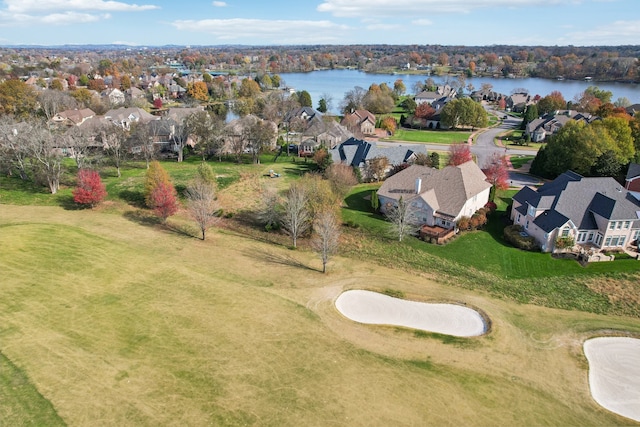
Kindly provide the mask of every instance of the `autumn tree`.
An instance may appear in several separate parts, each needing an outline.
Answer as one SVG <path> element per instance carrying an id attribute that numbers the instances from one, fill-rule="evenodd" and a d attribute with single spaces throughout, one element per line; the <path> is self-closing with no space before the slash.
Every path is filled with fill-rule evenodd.
<path id="1" fill-rule="evenodd" d="M 505 190 L 509 188 L 508 162 L 506 157 L 496 152 L 495 151 L 484 166 L 483 171 L 487 177 L 487 181 L 497 190 Z"/>
<path id="2" fill-rule="evenodd" d="M 566 109 L 567 104 L 562 94 L 558 91 L 553 91 L 548 95 L 540 99 L 537 104 L 537 109 L 539 116 L 543 116 L 550 113 L 560 110 Z"/>
<path id="3" fill-rule="evenodd" d="M 357 178 L 351 166 L 341 163 L 332 163 L 325 171 L 324 176 L 329 182 L 335 194 L 342 200 L 348 194 L 352 187 L 358 184 Z"/>
<path id="4" fill-rule="evenodd" d="M 77 177 L 77 185 L 72 194 L 73 194 L 74 202 L 78 204 L 93 207 L 102 202 L 107 195 L 106 188 L 99 174 L 96 170 L 88 169 L 79 169 Z"/>
<path id="5" fill-rule="evenodd" d="M 367 174 L 370 178 L 375 180 L 379 182 L 386 176 L 387 171 L 389 167 L 389 161 L 387 157 L 383 156 L 379 156 L 369 160 L 367 164 Z"/>
<path id="6" fill-rule="evenodd" d="M 455 144 L 451 144 L 449 147 L 449 158 L 448 165 L 455 166 L 465 163 L 472 160 L 472 156 L 470 148 L 468 144 L 464 143 L 459 143 Z"/>
<path id="7" fill-rule="evenodd" d="M 324 172 L 332 163 L 332 158 L 328 151 L 325 147 L 320 147 L 315 151 L 313 155 L 313 159 L 317 166 L 320 171 Z"/>
<path id="8" fill-rule="evenodd" d="M 197 175 L 185 191 L 186 205 L 187 211 L 197 224 L 201 232 L 202 240 L 206 239 L 206 231 L 220 219 L 217 213 L 219 209 L 216 195 L 215 186 L 215 177 L 209 165 L 203 162 L 199 165 Z"/>
<path id="9" fill-rule="evenodd" d="M 406 91 L 406 87 L 402 79 L 398 79 L 394 82 L 394 86 L 393 89 L 397 97 L 399 97 L 403 95 Z"/>
<path id="10" fill-rule="evenodd" d="M 153 161 L 146 173 L 145 186 L 145 203 L 164 223 L 169 216 L 176 213 L 178 209 L 178 202 L 175 188 L 171 182 L 169 175 L 159 162 Z"/>
<path id="11" fill-rule="evenodd" d="M 259 84 L 253 80 L 248 78 L 242 80 L 240 87 L 238 91 L 238 96 L 245 98 L 253 98 L 262 92 L 261 91 Z"/>
<path id="12" fill-rule="evenodd" d="M 397 123 L 394 117 L 390 116 L 387 116 L 382 119 L 380 126 L 380 128 L 385 130 L 391 135 L 392 135 L 396 132 L 397 128 Z"/>
<path id="13" fill-rule="evenodd" d="M 21 80 L 17 79 L 9 79 L 0 83 L 0 114 L 9 114 L 21 118 L 25 118 L 33 114 L 36 109 L 37 103 L 37 96 L 35 90 Z"/>
<path id="14" fill-rule="evenodd" d="M 418 105 L 415 109 L 415 111 L 414 116 L 420 119 L 426 119 L 424 120 L 431 118 L 436 112 L 434 108 L 427 102 L 423 102 Z"/>
<path id="15" fill-rule="evenodd" d="M 206 83 L 202 81 L 197 81 L 199 82 L 189 83 L 187 89 L 187 94 L 191 97 L 199 101 L 207 101 L 209 97 L 208 93 L 208 89 Z"/>
<path id="16" fill-rule="evenodd" d="M 281 221 L 282 227 L 291 238 L 293 248 L 297 248 L 297 239 L 305 233 L 310 228 L 312 217 L 308 207 L 309 196 L 305 187 L 299 182 L 291 184 L 287 193 L 283 204 Z"/>
<path id="17" fill-rule="evenodd" d="M 244 129 L 245 133 L 245 138 L 248 144 L 247 145 L 252 155 L 253 161 L 256 164 L 260 163 L 259 155 L 264 152 L 276 138 L 276 131 L 271 122 L 256 118 L 256 120 Z"/>
<path id="18" fill-rule="evenodd" d="M 474 128 L 479 128 L 486 127 L 488 123 L 487 113 L 480 103 L 474 101 L 470 98 L 459 98 L 449 102 L 441 109 L 441 122 L 443 126 L 454 129 L 460 126 L 464 126 Z"/>
<path id="19" fill-rule="evenodd" d="M 314 250 L 319 255 L 323 265 L 322 272 L 326 274 L 326 266 L 331 255 L 332 255 L 338 250 L 340 231 L 340 222 L 338 221 L 337 214 L 333 211 L 323 211 L 317 214 L 313 222 L 313 230 L 314 234 L 312 240 L 311 245 Z"/>

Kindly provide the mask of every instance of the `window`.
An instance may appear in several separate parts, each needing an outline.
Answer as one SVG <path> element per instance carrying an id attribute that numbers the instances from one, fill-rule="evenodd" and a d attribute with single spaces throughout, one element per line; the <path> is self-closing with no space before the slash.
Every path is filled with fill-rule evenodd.
<path id="1" fill-rule="evenodd" d="M 616 225 L 616 223 L 617 222 L 613 221 L 609 223 L 609 229 L 611 230 L 615 229 Z"/>
<path id="2" fill-rule="evenodd" d="M 528 213 L 528 215 L 534 217 L 535 215 L 535 208 L 533 206 L 529 206 Z"/>
<path id="3" fill-rule="evenodd" d="M 623 229 L 628 229 L 630 226 L 630 221 L 624 221 Z"/>
<path id="4" fill-rule="evenodd" d="M 529 220 L 527 220 L 525 225 L 525 229 L 528 229 L 529 225 Z"/>
<path id="5" fill-rule="evenodd" d="M 569 230 L 569 228 L 566 228 L 562 229 L 562 237 L 568 237 L 569 235 L 570 228 Z"/>
<path id="6" fill-rule="evenodd" d="M 622 225 L 622 221 L 620 221 L 616 223 L 616 227 L 617 229 L 621 229 Z"/>
<path id="7" fill-rule="evenodd" d="M 604 246 L 610 246 L 611 244 L 611 239 L 612 239 L 611 237 L 607 237 L 605 240 L 605 242 Z"/>

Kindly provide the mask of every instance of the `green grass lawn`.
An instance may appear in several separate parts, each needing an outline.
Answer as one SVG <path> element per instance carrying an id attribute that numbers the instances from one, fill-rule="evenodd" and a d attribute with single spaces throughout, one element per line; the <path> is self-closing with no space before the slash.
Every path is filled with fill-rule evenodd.
<path id="1" fill-rule="evenodd" d="M 624 260 L 581 267 L 577 263 L 513 249 L 501 240 L 500 210 L 484 231 L 463 234 L 446 246 L 431 245 L 411 237 L 401 244 L 387 235 L 388 223 L 371 209 L 369 197 L 380 184 L 361 184 L 345 199 L 343 236 L 339 254 L 331 258 L 327 275 L 305 237 L 296 251 L 280 243 L 286 236 L 246 227 L 226 219 L 201 242 L 189 219 L 181 212 L 162 226 L 141 206 L 145 164 L 132 163 L 123 168 L 120 179 L 110 167 L 102 170 L 110 201 L 101 208 L 76 210 L 71 202 L 72 173 L 65 177 L 65 187 L 56 195 L 13 177 L 0 177 L 0 295 L 0 424 L 15 425 L 328 425 L 617 425 L 626 421 L 596 406 L 586 386 L 587 371 L 579 343 L 604 329 L 640 335 L 639 305 L 636 292 L 615 300 L 593 287 L 593 279 L 616 290 L 637 282 L 638 261 Z M 333 302 L 342 290 L 359 288 L 388 292 L 423 301 L 453 301 L 481 309 L 494 325 L 488 335 L 471 339 L 455 339 L 393 327 L 357 324 L 337 313 Z M 267 183 L 283 187 L 314 167 L 310 162 L 264 155 L 259 165 L 211 161 L 221 196 L 250 205 L 250 191 Z M 179 190 L 188 184 L 200 160 L 192 157 L 183 163 L 162 162 Z M 498 206 L 503 212 L 514 191 L 498 194 Z M 282 175 L 273 180 L 264 176 L 271 168 Z"/>
<path id="2" fill-rule="evenodd" d="M 487 290 L 495 295 L 529 303 L 533 302 L 548 306 L 591 311 L 599 313 L 630 314 L 640 309 L 640 305 L 627 306 L 623 303 L 612 303 L 603 295 L 590 290 L 585 285 L 586 280 L 617 277 L 629 279 L 640 272 L 640 264 L 637 260 L 623 259 L 607 263 L 593 263 L 585 267 L 572 260 L 552 258 L 549 253 L 527 252 L 515 248 L 505 242 L 502 237 L 504 211 L 514 191 L 499 194 L 497 202 L 499 208 L 490 219 L 485 230 L 464 233 L 446 245 L 429 244 L 410 237 L 406 242 L 398 243 L 388 233 L 389 225 L 381 215 L 373 213 L 368 199 L 377 186 L 369 184 L 357 187 L 346 199 L 346 208 L 342 210 L 345 222 L 358 226 L 358 231 L 364 235 L 359 241 L 367 240 L 366 248 L 350 248 L 356 253 L 361 250 L 372 259 L 385 261 L 391 259 L 410 268 L 426 271 L 437 271 L 451 277 L 451 281 L 470 288 Z"/>
<path id="3" fill-rule="evenodd" d="M 525 164 L 531 161 L 535 158 L 535 156 L 521 155 L 514 155 L 510 156 L 510 162 L 511 162 L 514 169 L 519 169 Z"/>
<path id="4" fill-rule="evenodd" d="M 466 142 L 470 136 L 472 132 L 450 131 L 424 131 L 418 130 L 398 129 L 394 135 L 387 140 L 417 143 L 426 143 L 449 144 L 464 142 Z"/>

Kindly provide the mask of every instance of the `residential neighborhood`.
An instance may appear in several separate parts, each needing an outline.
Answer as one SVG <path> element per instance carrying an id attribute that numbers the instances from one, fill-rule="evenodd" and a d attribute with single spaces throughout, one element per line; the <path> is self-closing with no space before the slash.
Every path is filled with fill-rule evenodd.
<path id="1" fill-rule="evenodd" d="M 522 86 L 544 78 L 517 79 L 546 64 L 542 48 L 505 49 L 504 55 L 458 49 L 409 47 L 350 46 L 336 52 L 326 47 L 259 48 L 230 45 L 217 47 L 0 49 L 0 290 L 0 397 L 0 425 L 512 425 L 623 425 L 640 420 L 634 401 L 640 382 L 636 367 L 640 327 L 640 109 L 630 98 L 615 97 L 606 80 L 585 80 L 578 70 L 561 70 L 576 77 L 585 90 L 571 98 L 557 90 L 539 93 Z M 626 48 L 608 58 L 611 69 L 635 70 Z M 580 65 L 590 70 L 606 53 L 591 50 Z M 578 48 L 553 60 L 555 64 L 576 62 Z M 337 96 L 331 90 L 355 83 Z M 234 9 L 223 1 L 209 7 Z"/>

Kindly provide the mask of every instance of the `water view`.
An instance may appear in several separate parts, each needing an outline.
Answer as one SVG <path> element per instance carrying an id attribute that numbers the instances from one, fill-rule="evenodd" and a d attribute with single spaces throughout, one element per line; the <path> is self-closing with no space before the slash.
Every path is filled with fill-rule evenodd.
<path id="1" fill-rule="evenodd" d="M 286 73 L 281 75 L 283 84 L 296 90 L 307 90 L 311 96 L 314 108 L 317 107 L 318 101 L 325 95 L 332 97 L 330 109 L 335 114 L 339 113 L 339 107 L 345 93 L 357 86 L 367 89 L 373 83 L 387 83 L 391 88 L 397 79 L 402 79 L 406 87 L 407 93 L 414 93 L 413 88 L 417 82 L 423 82 L 430 76 L 424 75 L 382 74 L 372 74 L 354 70 L 343 69 L 317 71 L 306 73 Z M 509 79 L 485 77 L 466 78 L 466 84 L 472 84 L 476 90 L 486 83 L 491 84 L 495 91 L 506 94 L 511 94 L 514 89 L 523 88 L 527 89 L 530 94 L 535 95 L 545 96 L 554 91 L 560 91 L 567 101 L 573 100 L 575 96 L 580 95 L 588 86 L 597 86 L 602 90 L 612 91 L 612 102 L 622 97 L 628 98 L 631 103 L 640 103 L 640 84 L 627 83 L 557 80 L 552 80 L 537 78 Z M 448 76 L 431 76 L 436 83 L 443 83 Z"/>

